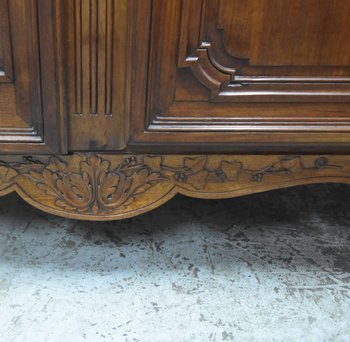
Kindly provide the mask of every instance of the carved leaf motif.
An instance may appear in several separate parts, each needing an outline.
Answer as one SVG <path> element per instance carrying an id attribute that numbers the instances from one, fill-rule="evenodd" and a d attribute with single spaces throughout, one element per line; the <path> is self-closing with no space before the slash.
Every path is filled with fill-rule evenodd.
<path id="1" fill-rule="evenodd" d="M 222 161 L 220 166 L 220 170 L 224 173 L 225 176 L 228 181 L 237 181 L 241 172 L 243 168 L 243 166 L 241 162 L 235 161 L 230 162 L 228 161 Z"/>
<path id="2" fill-rule="evenodd" d="M 280 163 L 281 167 L 280 166 L 281 171 L 286 170 L 286 172 L 291 172 L 294 170 L 302 169 L 303 167 L 302 161 L 301 158 L 297 157 L 292 157 L 294 158 L 286 158 L 282 159 Z"/>
<path id="3" fill-rule="evenodd" d="M 38 182 L 37 187 L 48 195 L 53 197 L 57 197 L 57 193 L 51 188 L 48 185 L 44 183 L 39 183 Z"/>
<path id="4" fill-rule="evenodd" d="M 187 183 L 191 185 L 198 190 L 199 190 L 204 188 L 207 182 L 207 178 L 209 174 L 209 172 L 205 170 L 201 171 L 200 171 L 194 174 L 189 175 L 187 179 Z"/>
<path id="5" fill-rule="evenodd" d="M 95 155 L 92 156 L 85 161 L 81 161 L 81 169 L 83 173 L 85 173 L 94 179 L 99 179 L 102 173 L 108 173 L 110 167 L 110 163 L 107 161 L 103 160 L 99 157 Z"/>
<path id="6" fill-rule="evenodd" d="M 106 200 L 110 200 L 113 198 L 113 194 L 117 191 L 120 178 L 119 174 L 115 173 L 110 173 L 106 174 L 102 174 L 101 177 L 100 182 L 101 190 L 100 190 Z"/>
<path id="7" fill-rule="evenodd" d="M 146 191 L 160 180 L 161 176 L 161 173 L 151 172 L 148 170 L 147 175 L 143 175 L 143 176 L 139 178 L 139 183 L 140 184 L 136 185 L 136 188 L 133 194 L 134 195 L 139 195 L 145 192 Z"/>
<path id="8" fill-rule="evenodd" d="M 58 158 L 53 157 L 48 165 L 39 170 L 29 172 L 30 177 L 36 184 L 38 188 L 54 199 L 57 206 L 68 211 L 76 211 L 80 213 L 91 212 L 95 214 L 111 210 L 115 210 L 128 203 L 132 203 L 136 197 L 142 194 L 157 183 L 161 177 L 161 173 L 156 171 L 161 167 L 161 157 L 148 157 L 146 161 L 142 158 L 129 157 L 124 160 L 115 170 L 111 170 L 111 162 L 102 159 L 97 154 L 86 158 L 82 158 L 70 166 L 70 165 Z"/>
<path id="9" fill-rule="evenodd" d="M 160 171 L 162 167 L 162 157 L 160 156 L 145 156 L 144 159 L 144 164 L 151 168 L 154 171 Z"/>
<path id="10" fill-rule="evenodd" d="M 153 171 L 145 165 L 144 165 L 139 168 L 135 168 L 131 176 L 124 172 L 120 172 L 117 179 L 115 174 L 114 176 L 114 180 L 109 178 L 104 181 L 108 183 L 101 184 L 101 191 L 99 192 L 100 200 L 104 207 L 111 209 L 115 209 L 123 205 L 126 203 L 131 204 L 135 198 L 137 196 L 143 193 L 158 182 L 162 174 Z M 108 189 L 114 189 L 116 190 L 108 191 Z"/>
<path id="11" fill-rule="evenodd" d="M 43 191 L 50 196 L 57 196 L 57 183 L 58 178 L 57 174 L 56 174 L 52 172 L 47 169 L 44 169 L 41 175 L 39 172 L 31 172 L 31 174 L 30 174 L 33 178 L 38 180 L 37 187 Z"/>
<path id="12" fill-rule="evenodd" d="M 57 189 L 61 192 L 58 200 L 56 203 L 57 205 L 62 204 L 62 200 L 69 207 L 75 208 L 81 212 L 84 212 L 88 210 L 91 204 L 93 195 L 92 194 L 92 190 L 89 181 L 89 177 L 86 173 L 81 174 L 71 174 L 65 175 L 57 181 Z"/>
<path id="13" fill-rule="evenodd" d="M 68 211 L 76 211 L 77 208 L 74 206 L 69 205 L 65 200 L 56 200 L 55 204 L 59 207 Z"/>
<path id="14" fill-rule="evenodd" d="M 196 173 L 204 169 L 206 165 L 207 161 L 208 158 L 205 156 L 201 157 L 193 158 L 185 158 L 184 161 L 184 166 L 190 170 L 191 170 L 192 173 Z"/>
<path id="15" fill-rule="evenodd" d="M 49 166 L 48 164 L 47 169 L 53 172 L 61 171 L 65 169 L 67 166 L 68 165 L 57 157 L 53 157 L 50 159 Z"/>
<path id="16" fill-rule="evenodd" d="M 34 171 L 35 170 L 30 170 L 29 173 L 29 177 L 33 179 L 33 180 L 40 181 L 42 180 L 43 176 L 42 177 L 42 172 Z"/>
<path id="17" fill-rule="evenodd" d="M 4 189 L 5 188 L 14 183 L 15 179 L 16 178 L 18 174 L 16 170 L 4 166 L 0 166 L 0 190 Z"/>
<path id="18" fill-rule="evenodd" d="M 190 192 L 199 191 L 210 193 L 214 188 L 229 189 L 232 184 L 222 184 L 232 182 L 241 182 L 245 185 L 249 184 L 253 188 L 257 182 L 267 182 L 273 178 L 283 182 L 283 178 L 301 177 L 316 174 L 321 175 L 324 169 L 344 168 L 327 156 L 303 157 L 304 156 L 269 157 L 268 162 L 256 169 L 249 169 L 239 157 L 225 156 L 219 160 L 209 156 L 185 157 L 176 156 L 173 162 L 168 156 L 128 156 L 123 159 L 121 156 L 83 155 L 76 154 L 71 156 L 50 158 L 48 163 L 31 159 L 26 159 L 24 163 L 12 162 L 14 163 L 0 162 L 0 191 L 17 182 L 29 193 L 35 189 L 42 191 L 38 196 L 40 203 L 72 213 L 72 216 L 89 215 L 123 214 L 134 209 L 143 208 L 149 199 L 158 197 L 158 189 L 162 192 L 162 187 L 157 187 L 157 191 L 143 195 L 162 181 L 166 181 L 166 188 L 183 187 Z"/>
<path id="19" fill-rule="evenodd" d="M 206 167 L 207 163 L 208 157 L 204 156 L 193 158 L 185 158 L 183 164 L 183 168 L 179 169 L 174 172 L 174 177 L 177 182 L 181 183 L 185 183 L 192 186 L 197 189 L 202 189 L 206 185 L 209 172 Z"/>
<path id="20" fill-rule="evenodd" d="M 68 194 L 73 193 L 79 201 L 84 201 L 82 200 L 87 199 L 86 202 L 90 199 L 91 195 L 89 176 L 85 173 L 82 174 L 84 175 L 72 174 L 73 175 L 63 177 L 63 183 L 62 181 L 63 186 L 58 186 L 64 194 L 66 192 L 68 197 Z"/>

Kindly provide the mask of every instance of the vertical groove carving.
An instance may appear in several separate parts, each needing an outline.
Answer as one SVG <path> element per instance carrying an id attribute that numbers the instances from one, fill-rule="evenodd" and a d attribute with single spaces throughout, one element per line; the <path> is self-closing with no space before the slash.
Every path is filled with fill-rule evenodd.
<path id="1" fill-rule="evenodd" d="M 75 115 L 81 115 L 85 114 L 94 115 L 112 115 L 113 70 L 114 28 L 114 4 L 115 0 L 74 0 L 74 62 L 75 74 L 74 72 L 75 92 L 74 107 Z"/>
<path id="2" fill-rule="evenodd" d="M 82 94 L 83 114 L 90 114 L 91 94 L 91 75 L 90 77 L 91 69 L 91 59 L 90 61 L 91 53 L 91 32 L 92 34 L 91 25 L 91 0 L 82 0 L 82 31 L 80 32 L 82 43 Z"/>
<path id="3" fill-rule="evenodd" d="M 113 42 L 114 22 L 114 0 L 107 0 L 106 15 L 107 20 L 106 21 L 107 38 L 106 41 L 106 50 L 109 53 L 106 53 L 106 83 L 105 112 L 106 115 L 112 115 L 112 91 L 113 85 L 112 81 L 113 69 L 113 54 L 114 46 Z"/>
<path id="4" fill-rule="evenodd" d="M 98 115 L 98 94 L 97 96 L 98 89 L 97 82 L 98 76 L 97 78 L 98 68 L 98 61 L 99 35 L 98 29 L 99 25 L 99 11 L 98 0 L 90 0 L 90 22 L 91 20 L 90 27 L 90 115 Z"/>
<path id="5" fill-rule="evenodd" d="M 107 28 L 108 24 L 107 19 L 107 0 L 100 1 L 99 0 L 98 4 L 96 19 L 96 23 L 97 27 L 96 36 L 97 37 L 96 42 L 97 44 L 96 49 L 96 53 L 98 50 L 97 59 L 97 64 L 95 69 L 92 70 L 96 72 L 97 80 L 98 84 L 95 84 L 97 88 L 95 93 L 96 97 L 96 112 L 105 113 L 104 103 L 107 89 L 105 80 L 107 76 L 105 68 L 106 60 L 106 52 L 108 48 L 107 43 Z M 100 77 L 103 75 L 105 77 Z"/>
<path id="6" fill-rule="evenodd" d="M 74 3 L 74 42 L 75 64 L 75 112 L 78 116 L 82 114 L 82 42 L 81 38 L 82 26 L 82 0 L 75 0 Z"/>
<path id="7" fill-rule="evenodd" d="M 130 26 L 128 22 L 129 10 L 129 0 L 56 0 L 63 3 L 63 21 L 65 25 L 64 33 L 65 55 L 65 70 L 67 102 L 69 116 L 68 131 L 68 150 L 72 151 L 76 150 L 85 151 L 102 149 L 106 151 L 125 148 L 126 142 L 126 136 L 127 98 L 126 94 L 127 88 L 127 61 L 129 50 L 128 38 Z"/>

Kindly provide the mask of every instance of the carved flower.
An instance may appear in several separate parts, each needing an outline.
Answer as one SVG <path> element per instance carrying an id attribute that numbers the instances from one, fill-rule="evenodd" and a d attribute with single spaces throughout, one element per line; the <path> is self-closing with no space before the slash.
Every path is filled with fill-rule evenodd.
<path id="1" fill-rule="evenodd" d="M 181 171 L 176 171 L 174 175 L 175 180 L 181 183 L 186 181 L 187 179 L 187 174 L 186 176 L 185 172 Z"/>
<path id="2" fill-rule="evenodd" d="M 320 157 L 315 160 L 315 168 L 318 169 L 322 169 L 328 166 L 329 164 L 328 159 L 325 157 Z"/>

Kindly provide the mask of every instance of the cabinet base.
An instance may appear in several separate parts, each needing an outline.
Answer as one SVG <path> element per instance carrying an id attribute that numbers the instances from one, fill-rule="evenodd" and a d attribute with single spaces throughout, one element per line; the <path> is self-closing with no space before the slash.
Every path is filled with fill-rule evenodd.
<path id="1" fill-rule="evenodd" d="M 161 205 L 178 193 L 188 196 L 200 198 L 228 198 L 281 188 L 313 183 L 325 183 L 329 182 L 350 183 L 350 156 L 346 155 L 149 155 L 93 154 L 89 153 L 63 156 L 2 156 L 0 162 L 0 196 L 15 191 L 25 200 L 37 208 L 53 214 L 75 219 L 92 220 L 113 220 L 135 216 L 148 211 Z"/>

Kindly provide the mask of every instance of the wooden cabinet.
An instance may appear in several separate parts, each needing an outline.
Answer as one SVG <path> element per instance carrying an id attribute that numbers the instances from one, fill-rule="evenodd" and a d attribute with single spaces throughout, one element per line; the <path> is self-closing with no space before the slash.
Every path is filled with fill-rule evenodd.
<path id="1" fill-rule="evenodd" d="M 222 198 L 308 183 L 333 182 L 349 182 L 350 172 L 350 2 L 341 0 L 32 0 L 0 0 L 0 155 L 0 190 L 2 194 L 15 190 L 30 203 L 55 214 L 84 219 L 113 219 L 132 216 L 156 207 L 178 193 L 203 198 Z"/>

